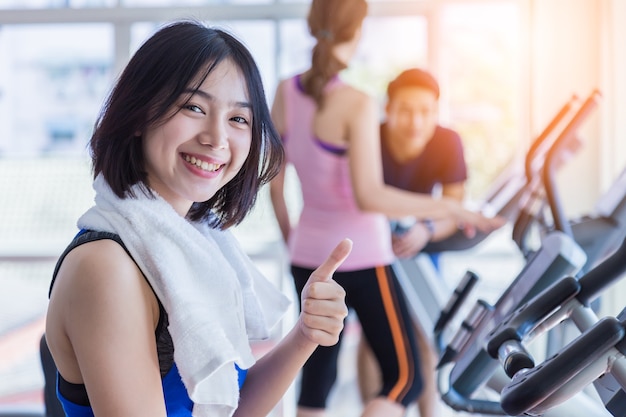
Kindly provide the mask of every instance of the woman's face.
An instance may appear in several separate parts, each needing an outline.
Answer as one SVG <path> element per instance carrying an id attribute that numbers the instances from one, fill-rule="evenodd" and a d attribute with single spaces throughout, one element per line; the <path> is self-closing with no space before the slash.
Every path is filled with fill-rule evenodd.
<path id="1" fill-rule="evenodd" d="M 147 129 L 144 133 L 143 150 L 145 157 L 149 186 L 173 206 L 180 215 L 186 215 L 193 202 L 201 202 L 209 199 L 238 173 L 247 158 L 250 148 L 252 133 L 252 111 L 244 78 L 238 68 L 229 60 L 225 60 L 216 66 L 194 94 L 191 88 L 182 95 L 171 112 L 166 115 L 165 121 Z"/>

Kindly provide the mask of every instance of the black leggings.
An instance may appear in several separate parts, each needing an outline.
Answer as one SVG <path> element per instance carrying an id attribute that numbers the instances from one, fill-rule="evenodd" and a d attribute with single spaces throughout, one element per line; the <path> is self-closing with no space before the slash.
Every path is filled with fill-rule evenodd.
<path id="1" fill-rule="evenodd" d="M 406 407 L 417 399 L 422 389 L 422 381 L 419 363 L 419 355 L 411 319 L 395 274 L 389 265 L 370 269 L 334 273 L 333 279 L 346 290 L 346 305 L 355 311 L 361 324 L 362 330 L 381 368 L 383 385 L 379 396 L 383 396 Z M 337 361 L 341 343 L 341 335 L 338 344 L 328 347 L 319 346 L 303 367 L 299 400 L 297 405 L 313 408 L 325 408 L 327 398 L 337 376 Z M 295 286 L 299 296 L 313 270 L 292 265 L 291 269 L 295 282 Z"/>

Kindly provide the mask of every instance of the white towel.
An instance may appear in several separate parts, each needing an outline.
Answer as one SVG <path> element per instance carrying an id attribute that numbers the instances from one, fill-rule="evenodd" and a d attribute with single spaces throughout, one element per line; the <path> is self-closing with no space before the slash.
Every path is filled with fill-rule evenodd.
<path id="1" fill-rule="evenodd" d="M 101 175 L 94 180 L 95 204 L 78 221 L 79 228 L 117 233 L 148 280 L 168 314 L 170 331 L 174 345 L 174 358 L 190 397 L 194 403 L 193 416 L 232 416 L 240 398 L 235 363 L 245 370 L 255 363 L 248 340 L 268 338 L 272 327 L 280 320 L 290 302 L 257 269 L 230 232 L 214 229 L 203 223 L 193 223 L 179 215 L 170 204 L 156 194 L 152 199 L 137 185 L 133 187 L 136 198 L 118 199 Z"/>

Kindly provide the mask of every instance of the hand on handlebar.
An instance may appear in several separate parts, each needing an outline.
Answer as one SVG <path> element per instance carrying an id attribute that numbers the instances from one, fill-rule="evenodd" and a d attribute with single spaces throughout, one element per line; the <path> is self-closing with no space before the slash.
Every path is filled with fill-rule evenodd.
<path id="1" fill-rule="evenodd" d="M 479 231 L 487 234 L 503 226 L 508 221 L 504 218 L 499 216 L 491 217 L 487 217 L 481 213 L 465 209 L 458 201 L 449 199 L 453 214 L 456 219 L 458 227 L 469 238 L 473 238 L 476 234 Z"/>
<path id="2" fill-rule="evenodd" d="M 395 234 L 392 235 L 392 249 L 395 255 L 399 258 L 408 258 L 417 255 L 429 241 L 429 232 L 423 223 L 418 222 L 401 235 Z"/>

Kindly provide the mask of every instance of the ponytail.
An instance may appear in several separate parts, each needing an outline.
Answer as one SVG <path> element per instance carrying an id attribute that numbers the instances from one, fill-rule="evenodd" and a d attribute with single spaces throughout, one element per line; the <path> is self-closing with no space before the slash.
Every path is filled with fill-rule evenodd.
<path id="1" fill-rule="evenodd" d="M 308 17 L 308 24 L 311 35 L 318 41 L 313 49 L 311 67 L 307 76 L 303 81 L 303 86 L 305 93 L 312 97 L 319 107 L 323 107 L 323 91 L 328 82 L 347 66 L 346 63 L 341 62 L 333 53 L 334 46 L 352 40 L 360 27 L 367 13 L 367 4 L 365 0 L 313 0 Z"/>

